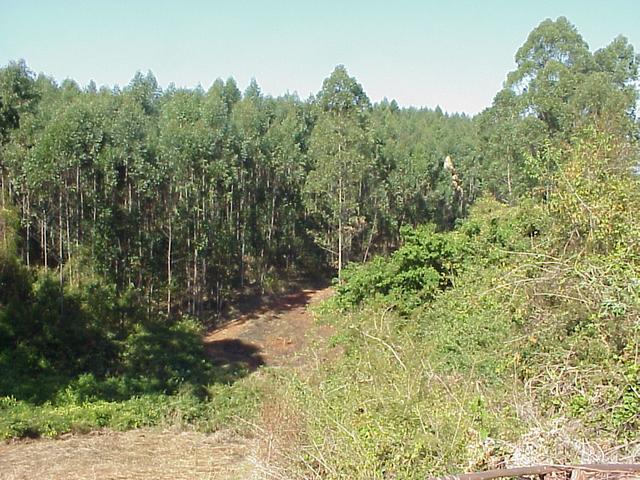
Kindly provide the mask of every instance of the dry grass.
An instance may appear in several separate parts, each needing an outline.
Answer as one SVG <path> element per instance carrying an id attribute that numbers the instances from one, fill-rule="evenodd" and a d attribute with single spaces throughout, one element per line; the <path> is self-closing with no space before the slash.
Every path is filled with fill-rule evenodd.
<path id="1" fill-rule="evenodd" d="M 150 430 L 136 430 L 122 433 L 105 431 L 53 440 L 22 441 L 17 443 L 0 445 L 0 479 L 7 480 L 30 479 L 152 479 L 156 480 L 205 479 L 246 479 L 251 468 L 246 459 L 252 441 L 223 430 L 212 435 L 198 433 Z"/>
<path id="2" fill-rule="evenodd" d="M 301 443 L 301 438 L 303 427 L 301 419 L 286 402 L 274 400 L 265 404 L 262 410 L 258 425 L 253 425 L 256 436 L 254 447 L 249 457 L 253 472 L 252 480 L 291 480 L 299 477 L 296 467 L 297 458 L 296 453 Z"/>
<path id="3" fill-rule="evenodd" d="M 628 463 L 637 463 L 640 459 L 640 440 L 632 441 L 622 444 L 617 443 L 611 439 L 604 438 L 592 439 L 585 433 L 579 422 L 558 417 L 553 419 L 543 421 L 522 435 L 516 444 L 512 446 L 512 453 L 507 462 L 507 466 L 516 467 L 540 464 L 556 464 L 560 463 L 571 464 Z"/>

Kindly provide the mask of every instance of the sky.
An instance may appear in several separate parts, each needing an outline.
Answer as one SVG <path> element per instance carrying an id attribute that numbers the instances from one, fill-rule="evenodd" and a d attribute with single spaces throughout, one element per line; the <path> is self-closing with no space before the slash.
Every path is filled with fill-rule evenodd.
<path id="1" fill-rule="evenodd" d="M 422 1 L 414 0 L 312 0 L 198 0 L 108 0 L 0 0 L 0 65 L 23 58 L 35 73 L 43 72 L 60 81 L 70 77 L 85 86 L 92 79 L 99 85 L 126 85 L 137 71 L 152 71 L 162 86 L 194 87 L 200 85 L 206 90 L 216 78 L 233 76 L 243 90 L 254 77 L 264 93 L 275 96 L 296 92 L 303 99 L 317 92 L 336 65 L 342 64 L 362 85 L 373 102 L 395 99 L 401 106 L 440 107 L 446 111 L 474 114 L 488 107 L 509 72 L 515 68 L 513 57 L 532 29 L 545 19 L 566 16 L 578 29 L 593 51 L 606 45 L 621 33 L 640 50 L 640 0 L 475 0 Z"/>

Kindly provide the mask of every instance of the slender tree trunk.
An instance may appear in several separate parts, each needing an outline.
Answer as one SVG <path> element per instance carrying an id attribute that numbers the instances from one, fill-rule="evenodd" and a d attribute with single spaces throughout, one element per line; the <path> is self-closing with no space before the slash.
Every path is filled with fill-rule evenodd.
<path id="1" fill-rule="evenodd" d="M 143 244 L 142 237 L 141 228 L 139 229 L 138 248 L 138 256 L 140 260 L 138 265 L 137 278 L 137 283 L 136 288 L 143 288 L 143 274 L 142 276 L 143 268 L 143 253 L 142 242 Z"/>
<path id="2" fill-rule="evenodd" d="M 93 212 L 92 213 L 93 221 L 92 225 L 94 229 L 97 222 L 97 184 L 95 175 L 94 173 L 93 180 L 93 189 L 92 208 Z M 95 258 L 95 239 L 92 234 L 91 243 L 91 248 L 92 258 Z"/>
<path id="3" fill-rule="evenodd" d="M 47 242 L 48 244 L 47 237 L 47 229 L 46 214 L 43 210 L 42 231 L 42 241 L 43 249 L 44 263 L 45 269 L 48 269 L 48 253 Z"/>
<path id="4" fill-rule="evenodd" d="M 187 232 L 187 256 L 184 267 L 185 275 L 187 284 L 186 287 L 187 311 L 190 315 L 192 312 L 193 280 L 191 277 L 191 238 L 189 232 Z"/>
<path id="5" fill-rule="evenodd" d="M 199 307 L 198 315 L 202 314 L 203 306 L 204 302 L 210 300 L 210 295 L 209 297 L 210 291 L 208 282 L 207 267 L 206 256 L 202 256 L 202 274 L 201 272 L 202 279 L 202 288 L 200 291 L 200 295 L 198 307 Z"/>
<path id="6" fill-rule="evenodd" d="M 62 194 L 63 193 L 59 192 L 58 213 L 58 231 L 59 249 L 58 253 L 59 257 L 58 259 L 59 275 L 60 286 L 62 287 L 63 283 L 63 237 L 63 233 L 62 208 Z"/>
<path id="7" fill-rule="evenodd" d="M 511 163 L 509 159 L 507 162 L 507 182 L 509 199 L 509 203 L 513 202 L 512 201 L 512 192 L 511 171 Z"/>
<path id="8" fill-rule="evenodd" d="M 76 250 L 82 238 L 82 227 L 83 219 L 84 201 L 84 197 L 83 192 L 80 185 L 80 166 L 78 165 L 76 169 L 76 181 L 77 209 L 76 219 L 77 223 L 76 242 Z"/>
<path id="9" fill-rule="evenodd" d="M 242 228 L 241 237 L 241 246 L 240 269 L 240 285 L 242 289 L 244 287 L 245 277 L 245 265 L 244 261 L 245 255 L 245 230 L 246 229 Z"/>
<path id="10" fill-rule="evenodd" d="M 276 201 L 276 189 L 275 186 L 272 193 L 271 212 L 271 216 L 268 233 L 267 237 L 268 239 L 269 244 L 269 248 L 271 248 L 271 242 L 273 234 L 275 222 L 276 211 L 275 207 Z"/>
<path id="11" fill-rule="evenodd" d="M 26 205 L 26 220 L 27 218 L 26 227 L 26 261 L 27 267 L 30 267 L 30 245 L 31 227 L 30 204 L 29 194 L 27 193 L 25 197 Z"/>
<path id="12" fill-rule="evenodd" d="M 130 182 L 128 180 L 128 213 L 131 213 L 132 209 L 132 186 Z"/>
<path id="13" fill-rule="evenodd" d="M 5 191 L 5 185 L 6 181 L 4 168 L 1 164 L 0 167 L 0 195 L 1 199 L 2 207 L 4 210 L 6 208 Z"/>
<path id="14" fill-rule="evenodd" d="M 374 214 L 374 216 L 373 223 L 368 243 L 367 244 L 363 258 L 363 262 L 367 261 L 368 256 L 375 232 L 377 223 L 377 208 Z"/>
<path id="15" fill-rule="evenodd" d="M 339 183 L 339 204 L 338 227 L 338 278 L 340 282 L 342 278 L 341 275 L 342 271 L 343 253 L 343 189 L 343 180 L 340 174 Z"/>
<path id="16" fill-rule="evenodd" d="M 168 228 L 168 239 L 167 262 L 167 313 L 169 317 L 171 314 L 171 305 L 172 297 L 171 299 L 172 279 L 172 239 L 172 222 L 170 217 Z"/>
<path id="17" fill-rule="evenodd" d="M 70 218 L 69 199 L 68 190 L 69 192 L 68 186 L 65 185 L 66 190 L 65 195 L 65 210 L 66 220 L 65 218 L 66 226 L 66 241 L 67 261 L 71 260 L 71 249 L 70 226 Z"/>
<path id="18" fill-rule="evenodd" d="M 198 279 L 198 249 L 195 245 L 193 253 L 193 295 L 192 310 L 192 314 L 197 314 L 197 309 L 200 289 Z"/>

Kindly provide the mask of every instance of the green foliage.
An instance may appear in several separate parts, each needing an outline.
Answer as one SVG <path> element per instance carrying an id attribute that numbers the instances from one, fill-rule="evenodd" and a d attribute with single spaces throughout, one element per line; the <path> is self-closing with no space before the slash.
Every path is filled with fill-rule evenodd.
<path id="1" fill-rule="evenodd" d="M 0 397 L 0 439 L 27 437 L 55 437 L 68 432 L 82 433 L 101 428 L 120 430 L 156 426 L 174 426 L 195 428 L 205 432 L 211 432 L 228 423 L 232 418 L 253 416 L 260 396 L 256 387 L 248 383 L 240 383 L 232 385 L 213 385 L 208 388 L 210 396 L 204 397 L 195 393 L 189 388 L 182 388 L 174 395 L 150 393 L 119 401 L 109 401 L 95 397 L 94 378 L 83 376 L 54 401 L 37 406 L 11 397 Z"/>
<path id="2" fill-rule="evenodd" d="M 619 139 L 604 128 L 598 129 L 592 126 L 579 133 L 571 146 L 563 151 L 547 152 L 546 156 L 555 156 L 560 164 L 559 170 L 553 179 L 554 185 L 551 195 L 550 204 L 560 235 L 576 238 L 590 251 L 620 256 L 619 260 L 638 261 L 638 240 L 640 234 L 639 225 L 635 218 L 640 201 L 640 183 L 637 176 L 631 174 L 638 162 L 637 147 L 625 139 Z"/>
<path id="3" fill-rule="evenodd" d="M 554 20 L 546 19 L 535 28 L 515 56 L 517 68 L 507 76 L 504 89 L 497 94 L 491 107 L 478 117 L 481 133 L 480 151 L 486 166 L 483 170 L 483 183 L 495 194 L 512 202 L 527 194 L 532 187 L 545 187 L 548 176 L 529 176 L 527 171 L 530 158 L 550 147 L 561 148 L 576 137 L 585 126 L 594 125 L 621 136 L 638 134 L 635 112 L 638 95 L 637 88 L 639 57 L 625 37 L 619 36 L 607 46 L 593 53 L 575 27 L 564 16 Z"/>
<path id="4" fill-rule="evenodd" d="M 125 341 L 125 345 L 122 355 L 122 371 L 127 379 L 143 388 L 144 391 L 163 391 L 167 393 L 174 393 L 178 388 L 186 383 L 195 386 L 204 385 L 207 381 L 212 379 L 213 373 L 211 366 L 205 357 L 201 341 L 202 329 L 198 323 L 191 319 L 186 318 L 171 325 L 161 322 L 146 326 L 138 325 Z"/>
<path id="5" fill-rule="evenodd" d="M 590 131 L 555 157 L 557 173 L 548 179 L 549 193 L 542 201 L 523 200 L 518 207 L 510 207 L 487 198 L 480 200 L 453 232 L 436 233 L 431 226 L 405 232 L 406 243 L 387 259 L 379 257 L 362 266 L 348 268 L 333 307 L 325 308 L 324 317 L 338 329 L 333 341 L 345 351 L 344 358 L 322 367 L 313 383 L 292 382 L 289 394 L 306 414 L 308 435 L 314 448 L 302 453 L 301 463 L 326 478 L 407 478 L 490 468 L 528 446 L 527 431 L 536 431 L 553 421 L 572 429 L 570 434 L 591 442 L 622 445 L 637 437 L 640 415 L 638 360 L 640 297 L 634 232 L 638 222 L 625 212 L 637 210 L 637 179 L 626 163 L 633 151 L 629 145 Z M 448 275 L 433 278 L 434 293 L 424 298 L 420 272 L 423 265 Z M 580 452 L 564 452 L 560 438 L 551 438 L 552 461 L 578 461 Z M 399 285 L 409 285 L 402 303 L 390 292 Z M 590 223 L 591 212 L 598 212 L 596 223 Z M 602 227 L 609 235 L 597 235 Z"/>
<path id="6" fill-rule="evenodd" d="M 188 316 L 172 322 L 162 318 L 146 319 L 143 310 L 137 305 L 141 299 L 132 292 L 116 293 L 112 286 L 96 281 L 76 287 L 66 286 L 61 288 L 58 280 L 45 271 L 31 283 L 29 276 L 9 260 L 3 262 L 1 271 L 14 288 L 3 292 L 6 299 L 0 305 L 0 327 L 4 333 L 0 362 L 9 373 L 0 379 L 0 393 L 31 401 L 48 400 L 62 384 L 57 382 L 71 380 L 71 385 L 79 391 L 89 391 L 92 384 L 95 388 L 94 396 L 101 398 L 127 398 L 140 393 L 156 392 L 175 393 L 184 383 L 196 386 L 205 385 L 216 378 L 216 374 L 206 360 L 201 341 L 202 326 Z M 53 390 L 43 387 L 50 384 Z"/>
<path id="7" fill-rule="evenodd" d="M 460 224 L 455 232 L 436 232 L 434 225 L 426 225 L 413 228 L 406 227 L 402 229 L 402 246 L 387 258 L 377 257 L 363 265 L 353 265 L 347 268 L 344 275 L 345 282 L 337 287 L 336 304 L 342 308 L 353 307 L 376 295 L 382 295 L 399 310 L 406 313 L 420 305 L 432 301 L 440 292 L 454 285 L 454 278 L 464 270 L 480 264 L 497 263 L 506 257 L 508 251 L 526 247 L 545 225 L 539 210 L 533 207 L 525 213 L 518 212 L 486 197 L 477 202 L 472 208 L 470 217 Z"/>
<path id="8" fill-rule="evenodd" d="M 31 287 L 31 279 L 30 274 L 26 268 L 13 256 L 0 252 L 0 308 L 8 305 L 17 306 L 23 299 L 28 298 Z M 4 328 L 8 328 L 7 324 Z"/>
<path id="9" fill-rule="evenodd" d="M 353 240 L 366 228 L 367 218 L 363 213 L 378 180 L 374 170 L 373 140 L 369 132 L 369 100 L 357 81 L 348 75 L 344 67 L 339 65 L 325 81 L 318 97 L 319 115 L 309 141 L 309 153 L 313 161 L 313 167 L 306 178 L 304 193 L 307 208 L 322 227 L 316 239 L 335 259 L 339 277 L 348 260 Z"/>
<path id="10" fill-rule="evenodd" d="M 234 415 L 250 415 L 257 401 L 257 390 L 249 383 L 235 385 L 247 372 L 215 369 L 205 357 L 201 337 L 202 325 L 188 317 L 170 321 L 160 315 L 148 318 L 136 290 L 120 291 L 91 272 L 91 267 L 76 278 L 77 284 L 62 283 L 46 270 L 33 274 L 19 264 L 16 258 L 3 253 L 0 257 L 0 285 L 7 286 L 0 291 L 0 394 L 0 438 L 28 436 L 55 436 L 67 432 L 81 432 L 104 427 L 123 429 L 157 425 L 189 425 L 208 431 L 214 429 Z"/>
<path id="11" fill-rule="evenodd" d="M 0 70 L 0 145 L 5 142 L 11 129 L 17 128 L 20 124 L 21 116 L 32 108 L 38 96 L 33 85 L 33 72 L 29 70 L 23 60 L 19 62 L 12 62 L 6 67 Z"/>
<path id="12" fill-rule="evenodd" d="M 345 284 L 338 285 L 337 302 L 343 307 L 356 306 L 369 297 L 377 295 L 385 295 L 406 307 L 411 308 L 422 302 L 430 301 L 437 292 L 449 285 L 452 276 L 459 265 L 465 245 L 458 240 L 462 238 L 452 234 L 437 233 L 432 225 L 414 228 L 403 228 L 402 233 L 402 246 L 387 259 L 378 257 L 363 266 L 350 266 L 344 273 Z"/>

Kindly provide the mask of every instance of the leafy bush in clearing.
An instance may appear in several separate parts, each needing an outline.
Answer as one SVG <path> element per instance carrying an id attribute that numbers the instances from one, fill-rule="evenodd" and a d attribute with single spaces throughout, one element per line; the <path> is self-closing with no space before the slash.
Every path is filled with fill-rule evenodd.
<path id="1" fill-rule="evenodd" d="M 342 309 L 356 306 L 375 296 L 384 296 L 400 311 L 406 314 L 413 309 L 434 299 L 438 293 L 452 286 L 455 276 L 470 266 L 481 264 L 499 263 L 508 257 L 508 252 L 530 246 L 532 238 L 538 236 L 544 227 L 544 219 L 538 209 L 532 206 L 526 215 L 520 210 L 512 209 L 489 198 L 481 199 L 472 209 L 470 217 L 462 222 L 454 232 L 436 232 L 434 225 L 426 225 L 413 228 L 405 227 L 402 231 L 402 246 L 387 258 L 376 257 L 364 265 L 351 264 L 344 270 L 343 281 L 337 288 L 337 305 Z"/>

